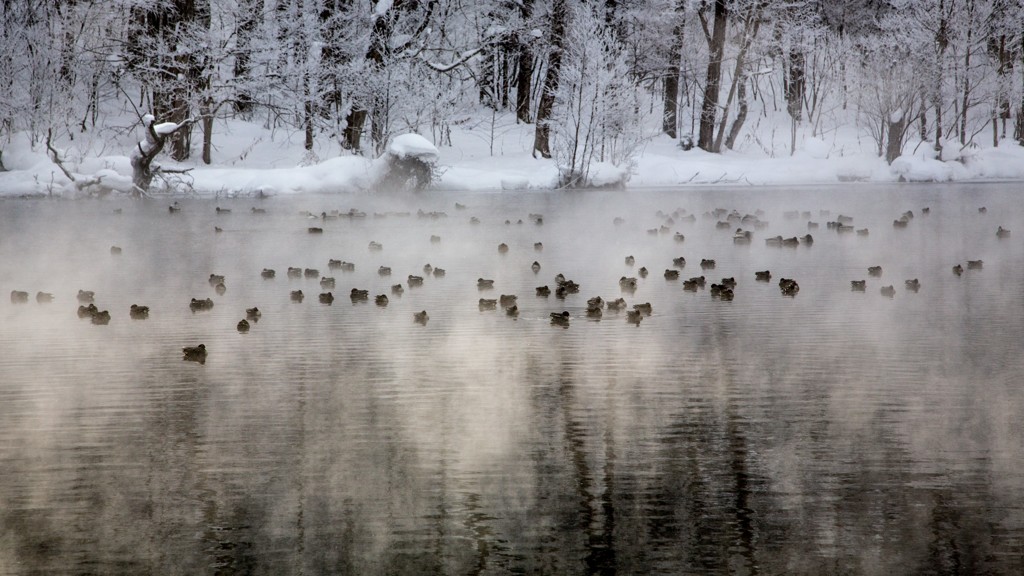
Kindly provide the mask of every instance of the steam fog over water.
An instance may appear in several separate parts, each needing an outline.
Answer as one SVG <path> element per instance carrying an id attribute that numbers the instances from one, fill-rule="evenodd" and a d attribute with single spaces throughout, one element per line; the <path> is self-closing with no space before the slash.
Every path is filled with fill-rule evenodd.
<path id="1" fill-rule="evenodd" d="M 167 201 L 0 201 L 0 557 L 0 574 L 612 574 L 1020 573 L 1024 568 L 1024 353 L 1024 223 L 1019 184 L 984 185 L 689 190 L 636 192 L 379 195 L 181 201 L 181 212 L 170 214 Z M 735 223 L 723 230 L 703 214 L 718 207 L 765 216 L 750 245 L 734 244 Z M 588 297 L 652 304 L 652 314 L 634 326 L 623 311 L 587 318 Z M 315 268 L 336 280 L 333 305 L 320 303 L 318 278 L 289 279 L 287 267 Z M 77 316 L 79 289 L 95 291 L 97 307 L 111 312 L 109 326 Z M 478 308 L 478 299 L 517 294 L 519 316 Z M 536 297 L 560 273 L 581 285 L 578 295 Z M 811 232 L 813 246 L 772 247 L 764 239 Z M 732 275 L 737 282 L 732 302 L 711 297 L 709 285 Z M 299 213 L 354 209 L 366 218 L 308 219 Z M 842 214 L 870 234 L 838 233 L 825 225 Z M 183 361 L 181 348 L 202 343 L 209 349 L 205 364 Z M 649 268 L 633 294 L 622 292 L 618 280 Z M 245 335 L 235 327 L 253 305 L 263 314 Z M 704 274 L 709 288 L 685 292 L 682 280 Z M 783 297 L 777 279 L 797 280 L 800 293 Z M 677 281 L 663 278 L 679 255 L 687 259 Z M 213 310 L 190 312 L 189 299 L 214 299 Z M 132 303 L 151 307 L 146 321 L 128 317 Z M 353 262 L 355 271 L 328 270 L 329 258 Z M 570 311 L 569 327 L 551 323 L 550 312 Z M 207 282 L 212 273 L 226 276 L 223 296 Z M 808 211 L 821 228 L 813 230 L 791 210 Z M 29 292 L 27 304 L 6 301 L 12 289 Z M 369 301 L 351 302 L 350 289 L 368 289 Z M 444 278 L 422 273 L 426 263 L 446 269 Z M 915 214 L 904 229 L 892 223 L 909 209 Z M 54 293 L 53 303 L 36 303 L 36 291 Z M 493 290 L 478 290 L 477 278 L 494 279 Z M 409 274 L 424 276 L 423 287 L 408 287 Z M 768 269 L 773 280 L 756 282 L 754 272 Z M 717 260 L 715 270 L 700 270 L 702 258 Z M 867 280 L 864 292 L 851 290 L 851 280 Z M 420 309 L 430 314 L 425 325 L 412 320 Z M 904 287 L 912 277 L 921 281 L 918 293 Z M 967 269 L 967 260 L 984 260 L 982 270 Z M 998 225 L 1014 233 L 997 239 Z"/>

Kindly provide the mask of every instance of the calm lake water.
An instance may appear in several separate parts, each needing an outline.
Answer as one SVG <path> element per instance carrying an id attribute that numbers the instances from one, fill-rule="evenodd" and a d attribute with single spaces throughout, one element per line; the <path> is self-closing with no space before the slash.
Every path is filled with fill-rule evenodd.
<path id="1" fill-rule="evenodd" d="M 181 201 L 181 212 L 170 214 L 167 201 L 0 200 L 0 574 L 1004 574 L 1024 571 L 1024 212 L 1020 184 L 695 190 L 616 193 L 448 193 Z M 703 214 L 718 207 L 764 216 L 749 245 L 734 244 L 735 223 L 723 230 Z M 652 305 L 652 314 L 634 326 L 621 311 L 587 319 L 586 300 L 596 296 Z M 92 290 L 113 319 L 103 327 L 76 315 L 78 289 Z M 320 303 L 318 278 L 288 279 L 287 267 L 314 268 L 337 279 L 333 305 Z M 517 294 L 519 315 L 478 310 L 478 299 Z M 581 285 L 578 295 L 537 297 L 535 286 L 554 286 L 557 272 Z M 792 248 L 768 247 L 765 238 L 808 234 L 815 243 Z M 710 285 L 732 275 L 737 282 L 732 302 L 711 297 Z M 299 212 L 364 210 L 366 218 L 309 219 Z M 869 234 L 839 233 L 825 225 L 842 214 Z M 209 351 L 205 364 L 183 361 L 181 348 L 203 343 Z M 636 276 L 641 265 L 651 271 L 632 294 L 620 290 L 619 277 Z M 245 335 L 235 327 L 253 305 L 263 314 Z M 662 276 L 679 255 L 687 259 L 678 281 Z M 681 281 L 704 274 L 709 287 L 686 292 Z M 782 296 L 780 277 L 797 279 L 799 294 Z M 214 299 L 214 309 L 192 313 L 189 299 Z M 983 259 L 983 268 L 953 275 L 952 266 Z M 151 307 L 146 321 L 128 317 L 132 303 Z M 329 258 L 353 262 L 355 271 L 328 270 Z M 226 276 L 223 296 L 207 282 L 212 272 Z M 569 327 L 551 324 L 550 312 L 570 312 Z M 369 302 L 351 302 L 351 288 L 368 289 Z M 8 302 L 11 290 L 29 291 L 29 303 Z M 899 230 L 892 222 L 909 209 L 915 217 Z M 448 272 L 443 278 L 422 273 L 427 262 Z M 36 303 L 36 291 L 53 292 L 53 303 Z M 697 216 L 668 223 L 657 213 Z M 409 274 L 425 276 L 422 287 L 408 287 Z M 477 278 L 494 279 L 492 290 L 478 290 Z M 754 272 L 768 269 L 773 280 L 757 283 Z M 430 314 L 426 325 L 412 321 L 420 309 Z M 715 270 L 700 270 L 703 258 L 717 260 Z M 864 292 L 851 290 L 851 280 L 867 280 Z M 276 279 L 261 279 L 262 268 L 276 268 Z M 1010 238 L 996 238 L 998 225 L 1014 231 Z M 391 298 L 386 308 L 373 303 L 382 292 Z M 903 281 L 920 279 L 916 294 Z"/>

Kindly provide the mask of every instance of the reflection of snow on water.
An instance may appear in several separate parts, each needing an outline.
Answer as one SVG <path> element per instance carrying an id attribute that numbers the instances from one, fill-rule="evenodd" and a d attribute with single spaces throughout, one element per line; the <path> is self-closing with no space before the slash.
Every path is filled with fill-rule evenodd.
<path id="1" fill-rule="evenodd" d="M 169 215 L 165 202 L 5 202 L 0 217 L 0 278 L 7 290 L 54 293 L 54 302 L 0 305 L 0 525 L 19 538 L 2 544 L 7 566 L 54 572 L 140 566 L 140 571 L 200 573 L 210 565 L 343 567 L 342 572 L 467 570 L 589 572 L 611 567 L 640 572 L 703 572 L 741 563 L 768 572 L 828 572 L 835 564 L 903 574 L 942 558 L 929 551 L 953 545 L 990 563 L 996 573 L 1022 536 L 1024 490 L 1017 418 L 1024 408 L 1019 382 L 1024 315 L 1018 289 L 1024 257 L 1015 237 L 996 239 L 997 226 L 1022 229 L 1013 186 L 841 188 L 830 190 L 726 189 L 632 193 L 425 194 L 417 196 L 306 196 L 258 201 L 265 214 L 250 211 L 256 200 L 181 201 L 181 212 Z M 726 302 L 653 273 L 624 294 L 618 282 L 638 269 L 666 270 L 681 256 L 680 280 L 706 275 L 708 285 L 735 276 L 734 300 Z M 354 265 L 334 271 L 335 293 L 393 294 L 386 307 L 340 297 L 330 307 L 318 301 L 320 278 L 287 277 L 287 268 L 330 270 L 329 259 Z M 768 226 L 743 245 L 702 215 L 718 206 L 748 214 L 762 208 Z M 845 214 L 871 235 L 840 234 L 821 225 L 811 246 L 768 248 L 763 239 L 807 234 L 804 210 L 823 223 Z M 109 326 L 95 326 L 75 315 L 77 290 L 93 290 L 98 307 L 112 311 Z M 479 278 L 494 279 L 493 297 L 516 294 L 517 317 L 480 306 Z M 600 295 L 608 303 L 624 296 L 628 308 L 587 316 L 587 300 Z M 205 363 L 182 362 L 182 348 L 203 343 L 209 350 Z M 636 325 L 626 321 L 627 309 L 649 301 L 652 313 Z M 579 293 L 554 297 L 558 273 L 580 285 Z M 777 278 L 795 278 L 801 289 L 793 298 L 781 297 Z M 236 326 L 255 305 L 262 314 L 243 335 Z M 195 315 L 188 309 L 191 298 L 214 300 L 213 309 Z M 550 313 L 570 311 L 569 326 L 553 330 Z M 130 304 L 149 305 L 148 319 L 131 320 Z M 423 285 L 391 291 L 411 275 L 423 275 Z M 908 209 L 916 214 L 902 230 L 890 224 Z M 223 295 L 212 289 L 209 274 L 225 275 Z M 443 278 L 422 272 L 426 263 L 447 270 Z M 850 281 L 868 279 L 866 292 L 851 292 Z M 771 270 L 771 282 L 755 282 L 755 271 Z M 310 297 L 293 304 L 288 293 L 302 289 Z M 984 259 L 984 269 L 966 269 L 966 260 Z M 420 310 L 429 312 L 429 324 L 412 321 Z M 917 293 L 904 288 L 912 277 L 921 281 Z M 700 270 L 701 259 L 715 260 L 715 269 Z M 894 284 L 894 299 L 878 293 Z"/>

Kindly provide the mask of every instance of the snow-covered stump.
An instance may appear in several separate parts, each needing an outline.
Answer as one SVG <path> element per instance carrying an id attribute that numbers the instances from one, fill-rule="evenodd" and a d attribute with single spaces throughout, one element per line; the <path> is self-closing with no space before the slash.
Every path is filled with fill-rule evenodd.
<path id="1" fill-rule="evenodd" d="M 194 120 L 187 120 L 181 123 L 167 122 L 154 125 L 155 117 L 149 113 L 141 117 L 146 136 L 145 140 L 139 142 L 133 150 L 130 156 L 130 161 L 133 173 L 133 184 L 136 195 L 141 195 L 148 191 L 153 179 L 161 169 L 160 164 L 153 164 L 153 161 L 163 148 L 168 138 L 177 131 L 190 125 Z"/>
<path id="2" fill-rule="evenodd" d="M 375 175 L 373 179 L 378 188 L 392 190 L 403 189 L 424 190 L 432 183 L 435 164 L 439 158 L 439 152 L 433 144 L 418 134 L 411 133 L 397 136 L 382 155 L 376 160 L 374 169 Z"/>

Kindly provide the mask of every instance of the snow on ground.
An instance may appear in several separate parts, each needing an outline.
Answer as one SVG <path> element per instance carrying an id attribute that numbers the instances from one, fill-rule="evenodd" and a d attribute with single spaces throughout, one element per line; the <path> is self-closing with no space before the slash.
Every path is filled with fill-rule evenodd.
<path id="1" fill-rule="evenodd" d="M 715 155 L 699 149 L 681 150 L 677 141 L 660 134 L 643 142 L 630 166 L 594 165 L 590 175 L 595 186 L 619 181 L 624 171 L 630 172 L 626 188 L 708 185 L 770 185 L 863 182 L 1001 180 L 1024 180 L 1024 149 L 1012 140 L 1002 140 L 998 146 L 960 148 L 957 143 L 945 143 L 943 159 L 937 159 L 930 143 L 907 143 L 905 154 L 889 165 L 876 156 L 874 142 L 847 129 L 822 137 L 801 136 L 794 154 L 788 151 L 788 130 L 760 127 L 767 142 L 750 136 L 734 150 Z M 312 153 L 303 150 L 301 133 L 267 129 L 258 122 L 219 121 L 214 139 L 213 163 L 208 167 L 197 160 L 179 166 L 164 155 L 157 160 L 168 168 L 193 168 L 176 179 L 201 195 L 236 195 L 357 192 L 373 188 L 373 160 L 343 151 L 336 142 L 321 138 Z M 435 160 L 441 188 L 460 190 L 550 189 L 557 181 L 558 169 L 555 160 L 532 157 L 533 125 L 517 124 L 512 115 L 469 117 L 451 127 L 450 141 L 438 142 L 431 133 L 398 135 L 390 144 L 392 154 L 423 156 Z M 3 163 L 8 171 L 0 173 L 0 196 L 81 194 L 51 160 L 42 144 L 31 145 L 27 136 L 20 133 L 3 145 Z M 60 151 L 64 164 L 80 181 L 97 176 L 118 193 L 130 190 L 131 167 L 127 154 L 141 135 L 141 127 L 126 131 L 122 141 L 85 144 L 79 141 Z"/>

